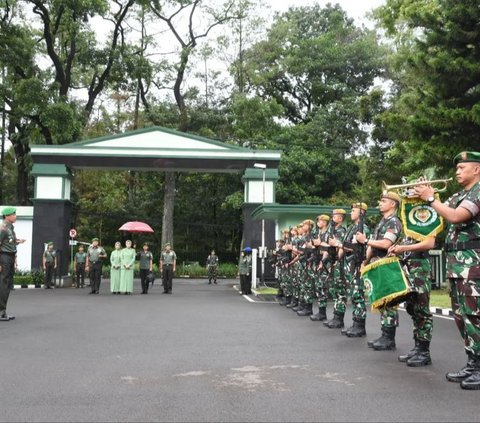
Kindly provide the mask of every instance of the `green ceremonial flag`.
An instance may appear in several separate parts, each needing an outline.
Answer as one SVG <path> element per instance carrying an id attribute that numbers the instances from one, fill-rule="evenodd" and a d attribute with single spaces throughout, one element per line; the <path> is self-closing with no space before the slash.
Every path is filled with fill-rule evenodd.
<path id="1" fill-rule="evenodd" d="M 428 237 L 435 236 L 441 232 L 444 228 L 444 220 L 429 204 L 425 203 L 420 198 L 410 198 L 404 197 L 401 202 L 400 215 L 402 222 L 404 231 L 406 235 L 418 241 L 421 241 Z M 436 198 L 438 199 L 438 194 L 436 194 Z"/>
<path id="2" fill-rule="evenodd" d="M 384 308 L 387 304 L 392 307 L 392 301 L 396 304 L 405 301 L 406 297 L 412 294 L 409 282 L 402 269 L 398 257 L 388 257 L 379 260 L 365 267 L 362 272 L 362 276 L 369 295 L 369 301 L 371 305 L 372 311 Z"/>

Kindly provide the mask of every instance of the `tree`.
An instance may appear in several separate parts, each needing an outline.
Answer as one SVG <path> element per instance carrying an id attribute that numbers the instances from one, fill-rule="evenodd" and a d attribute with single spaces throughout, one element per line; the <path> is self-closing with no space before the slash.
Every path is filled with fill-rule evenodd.
<path id="1" fill-rule="evenodd" d="M 378 117 L 395 145 L 391 155 L 405 174 L 436 166 L 441 177 L 451 171 L 453 157 L 463 149 L 480 150 L 480 84 L 480 53 L 477 47 L 480 42 L 480 33 L 478 26 L 480 11 L 477 0 L 454 1 L 450 0 L 390 0 L 376 12 L 377 19 L 390 38 L 395 50 L 391 60 L 390 74 L 393 81 L 393 92 L 390 108 Z"/>

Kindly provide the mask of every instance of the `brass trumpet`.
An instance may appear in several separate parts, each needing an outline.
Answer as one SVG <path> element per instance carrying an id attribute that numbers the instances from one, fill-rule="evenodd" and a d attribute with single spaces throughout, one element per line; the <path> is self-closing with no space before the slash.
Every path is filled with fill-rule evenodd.
<path id="1" fill-rule="evenodd" d="M 449 181 L 452 181 L 452 177 L 447 179 L 425 180 L 419 180 L 415 182 L 406 183 L 394 185 L 388 185 L 383 181 L 383 190 L 390 191 L 399 191 L 398 194 L 408 198 L 416 197 L 415 193 L 413 190 L 414 187 L 422 185 L 428 185 L 441 184 L 441 186 L 437 188 L 434 187 L 434 192 L 438 193 L 446 191 L 447 187 Z"/>

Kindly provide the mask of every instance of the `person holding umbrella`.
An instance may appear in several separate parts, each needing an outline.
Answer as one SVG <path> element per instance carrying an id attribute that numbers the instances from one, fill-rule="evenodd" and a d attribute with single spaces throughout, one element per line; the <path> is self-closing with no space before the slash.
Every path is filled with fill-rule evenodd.
<path id="1" fill-rule="evenodd" d="M 175 252 L 171 249 L 171 245 L 166 242 L 165 247 L 160 256 L 160 268 L 162 272 L 162 275 L 164 291 L 163 294 L 172 294 L 172 285 L 173 275 L 176 269 L 176 261 L 177 257 Z"/>

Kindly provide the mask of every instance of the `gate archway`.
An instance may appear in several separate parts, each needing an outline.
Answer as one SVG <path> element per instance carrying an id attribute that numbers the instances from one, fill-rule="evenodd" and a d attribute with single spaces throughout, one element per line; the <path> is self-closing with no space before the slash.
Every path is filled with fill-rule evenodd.
<path id="1" fill-rule="evenodd" d="M 244 240 L 250 245 L 261 245 L 261 223 L 251 219 L 251 212 L 261 204 L 275 203 L 275 185 L 278 178 L 278 167 L 282 152 L 273 150 L 255 150 L 232 145 L 206 138 L 159 127 L 149 128 L 63 145 L 35 145 L 30 148 L 34 164 L 32 172 L 35 179 L 32 248 L 32 268 L 40 267 L 45 240 L 51 240 L 63 251 L 68 251 L 69 239 L 69 230 L 71 226 L 72 203 L 70 195 L 72 178 L 76 169 L 155 171 L 240 173 L 245 187 L 243 212 L 244 216 Z M 275 237 L 274 222 L 265 222 L 265 245 L 273 245 Z M 61 275 L 66 275 L 68 264 L 65 259 L 62 263 Z M 267 169 L 255 168 L 255 163 L 265 165 Z"/>

